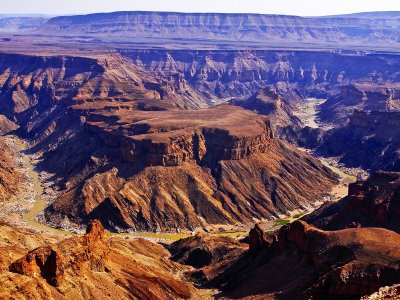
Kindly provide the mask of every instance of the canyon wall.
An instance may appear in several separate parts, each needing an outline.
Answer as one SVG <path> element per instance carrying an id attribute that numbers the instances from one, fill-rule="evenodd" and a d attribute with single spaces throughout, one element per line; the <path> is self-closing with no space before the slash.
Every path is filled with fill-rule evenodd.
<path id="1" fill-rule="evenodd" d="M 339 156 L 341 162 L 351 167 L 361 167 L 368 170 L 374 171 L 379 170 L 396 171 L 400 171 L 399 155 L 398 151 L 400 138 L 398 127 L 400 118 L 400 112 L 374 111 L 370 112 L 356 111 L 351 115 L 347 125 L 328 131 L 319 142 L 317 149 L 317 153 L 328 156 Z"/>
<path id="2" fill-rule="evenodd" d="M 270 84 L 282 83 L 289 84 L 295 84 L 304 93 L 316 96 L 326 95 L 326 92 L 334 86 L 352 82 L 364 82 L 376 84 L 399 81 L 399 71 L 400 59 L 397 55 L 371 54 L 352 52 L 331 52 L 283 51 L 216 51 L 161 50 L 132 50 L 122 52 L 134 64 L 154 75 L 169 76 L 178 76 L 186 81 L 193 89 L 214 100 L 251 95 Z"/>

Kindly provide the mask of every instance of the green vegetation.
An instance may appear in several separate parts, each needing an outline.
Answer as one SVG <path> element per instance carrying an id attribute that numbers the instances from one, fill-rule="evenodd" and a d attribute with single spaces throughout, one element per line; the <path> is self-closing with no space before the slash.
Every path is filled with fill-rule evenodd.
<path id="1" fill-rule="evenodd" d="M 244 237 L 248 235 L 248 232 L 226 232 L 222 233 L 217 233 L 212 235 L 218 236 L 222 236 L 231 237 L 235 238 Z"/>
<path id="2" fill-rule="evenodd" d="M 291 220 L 289 219 L 280 219 L 276 220 L 274 227 L 283 226 L 291 223 Z"/>
<path id="3" fill-rule="evenodd" d="M 274 227 L 280 227 L 291 223 L 297 220 L 303 216 L 303 214 L 297 214 L 295 215 L 287 218 L 279 219 L 275 221 Z"/>

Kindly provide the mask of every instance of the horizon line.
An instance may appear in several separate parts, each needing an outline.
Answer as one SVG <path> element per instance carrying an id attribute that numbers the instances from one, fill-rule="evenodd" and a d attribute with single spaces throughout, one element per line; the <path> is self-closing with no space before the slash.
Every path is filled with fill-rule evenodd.
<path id="1" fill-rule="evenodd" d="M 374 13 L 399 13 L 400 15 L 400 10 L 396 10 L 392 11 L 388 10 L 380 11 L 363 11 L 338 14 L 317 15 L 309 16 L 291 14 L 271 13 L 266 13 L 244 12 L 245 13 L 237 12 L 189 12 L 162 10 L 117 10 L 115 11 L 86 12 L 70 14 L 59 14 L 31 13 L 0 13 L 0 16 L 18 17 L 29 16 L 37 16 L 53 18 L 60 17 L 65 17 L 84 16 L 100 14 L 127 13 L 162 13 L 185 14 L 199 14 L 197 15 L 205 14 L 236 15 L 253 15 L 276 16 L 285 16 L 292 17 L 309 18 L 332 17 L 347 16 L 367 14 Z"/>

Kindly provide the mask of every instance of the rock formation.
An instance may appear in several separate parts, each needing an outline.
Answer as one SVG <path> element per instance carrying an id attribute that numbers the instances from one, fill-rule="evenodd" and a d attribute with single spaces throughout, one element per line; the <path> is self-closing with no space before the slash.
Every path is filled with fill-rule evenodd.
<path id="1" fill-rule="evenodd" d="M 0 116 L 0 135 L 6 134 L 17 129 L 18 127 L 15 123 L 6 118 L 5 116 L 1 115 Z"/>
<path id="2" fill-rule="evenodd" d="M 328 230 L 333 230 L 354 227 L 381 227 L 400 232 L 400 221 L 398 217 L 400 210 L 400 203 L 399 199 L 400 187 L 400 173 L 378 172 L 369 177 L 367 181 L 361 181 L 350 184 L 348 196 L 337 202 L 327 203 L 311 214 L 304 217 L 305 220 L 320 228 Z"/>
<path id="3" fill-rule="evenodd" d="M 400 254 L 398 245 L 400 237 L 397 233 L 383 229 L 373 228 L 366 228 L 348 229 L 337 231 L 323 231 L 309 225 L 302 221 L 297 221 L 284 227 L 276 234 L 273 242 L 265 245 L 256 251 L 250 251 L 228 260 L 223 267 L 219 264 L 213 265 L 206 268 L 206 277 L 201 278 L 208 284 L 222 289 L 222 296 L 229 299 L 247 298 L 256 299 L 330 299 L 359 298 L 377 291 L 380 287 L 397 283 L 400 278 L 400 270 L 398 264 Z"/>
<path id="4" fill-rule="evenodd" d="M 189 13 L 159 12 L 117 12 L 111 13 L 85 15 L 79 16 L 65 16 L 52 18 L 34 31 L 50 37 L 54 35 L 95 37 L 103 42 L 111 42 L 122 36 L 125 40 L 135 42 L 141 47 L 163 43 L 173 43 L 184 42 L 197 45 L 196 49 L 224 44 L 241 48 L 243 45 L 264 48 L 272 47 L 287 48 L 303 48 L 312 45 L 319 49 L 336 49 L 339 43 L 342 47 L 370 49 L 386 49 L 397 45 L 396 37 L 398 33 L 398 18 L 382 13 L 375 13 L 374 17 L 350 16 L 315 18 L 307 18 L 294 16 L 247 14 Z"/>
<path id="5" fill-rule="evenodd" d="M 333 95 L 328 98 L 326 102 L 321 105 L 319 116 L 321 122 L 330 123 L 346 123 L 354 110 L 367 112 L 374 111 L 399 111 L 400 107 L 400 90 L 398 85 L 396 84 L 377 85 L 372 83 L 366 83 L 362 84 L 358 84 L 346 85 L 339 87 L 336 93 L 332 91 Z"/>
<path id="6" fill-rule="evenodd" d="M 186 299 L 195 295 L 197 291 L 192 284 L 181 281 L 177 273 L 183 272 L 185 268 L 166 259 L 168 253 L 163 247 L 141 239 L 128 240 L 117 237 L 110 238 L 98 221 L 94 221 L 88 226 L 87 233 L 82 236 L 75 236 L 65 240 L 60 237 L 54 237 L 13 227 L 7 224 L 0 224 L 2 239 L 0 250 L 0 278 L 2 285 L 0 292 L 0 298 L 7 298 L 11 295 L 17 298 L 42 299 L 138 299 Z M 25 254 L 29 248 L 35 247 L 41 244 L 43 245 Z M 10 264 L 11 259 L 23 256 Z"/>
<path id="7" fill-rule="evenodd" d="M 200 51 L 180 50 L 127 50 L 122 54 L 136 66 L 155 76 L 166 77 L 180 75 L 191 88 L 208 99 L 214 99 L 217 103 L 220 99 L 229 100 L 233 97 L 249 97 L 255 94 L 271 85 L 276 85 L 281 97 L 285 102 L 285 98 L 298 101 L 303 95 L 321 98 L 328 96 L 336 97 L 335 95 L 340 92 L 342 85 L 347 86 L 357 84 L 358 88 L 370 91 L 370 105 L 376 97 L 375 92 L 389 98 L 390 93 L 385 92 L 386 86 L 376 86 L 376 82 L 389 84 L 389 90 L 398 90 L 396 76 L 400 61 L 397 56 L 359 53 L 339 53 L 331 52 L 255 50 L 204 50 Z"/>
<path id="8" fill-rule="evenodd" d="M 53 286 L 61 286 L 63 282 L 66 273 L 72 269 L 77 276 L 82 276 L 81 271 L 86 271 L 105 272 L 105 264 L 110 251 L 109 239 L 104 229 L 99 221 L 95 220 L 89 224 L 85 235 L 79 238 L 68 239 L 55 245 L 45 246 L 34 250 L 28 253 L 27 256 L 11 264 L 9 271 L 33 277 L 40 276 Z"/>
<path id="9" fill-rule="evenodd" d="M 80 127 L 75 129 L 75 134 L 63 141 L 51 141 L 40 167 L 59 174 L 64 191 L 46 211 L 46 217 L 56 225 L 63 217 L 79 223 L 98 218 L 113 228 L 123 228 L 173 230 L 180 228 L 190 229 L 219 224 L 242 224 L 257 218 L 270 218 L 281 212 L 312 206 L 335 182 L 335 176 L 316 160 L 273 137 L 271 128 L 265 118 L 240 108 L 225 105 L 198 111 L 171 110 L 167 111 L 137 111 L 129 109 L 129 103 L 114 104 L 115 109 L 109 111 L 101 105 L 84 104 L 72 107 L 78 116 L 84 116 L 86 122 Z M 82 150 L 80 139 L 88 140 Z M 310 181 L 302 180 L 308 176 L 312 176 Z M 69 164 L 63 164 L 64 158 L 69 160 Z M 70 153 L 79 153 L 72 157 Z"/>
<path id="10" fill-rule="evenodd" d="M 244 100 L 234 100 L 230 101 L 231 104 L 240 106 L 244 108 L 255 112 L 259 114 L 267 116 L 275 134 L 280 137 L 288 140 L 287 131 L 292 132 L 299 131 L 302 127 L 302 123 L 293 113 L 297 109 L 296 105 L 304 101 L 305 101 L 300 92 L 296 88 L 295 86 L 285 86 L 285 84 L 278 84 L 278 88 L 274 86 L 268 86 L 262 89 L 250 97 Z"/>
<path id="11" fill-rule="evenodd" d="M 250 251 L 256 251 L 266 246 L 267 246 L 268 242 L 267 241 L 265 232 L 262 229 L 257 223 L 255 226 L 255 227 L 250 230 L 249 235 L 249 247 Z"/>
<path id="12" fill-rule="evenodd" d="M 360 167 L 372 171 L 382 170 L 391 171 L 400 171 L 400 163 L 397 151 L 400 145 L 399 133 L 398 126 L 400 118 L 400 112 L 371 111 L 373 112 L 355 111 L 351 116 L 347 125 L 333 129 L 324 134 L 317 147 L 317 153 L 321 155 L 340 157 L 340 162 L 350 167 Z"/>
<path id="13" fill-rule="evenodd" d="M 20 192 L 24 182 L 26 179 L 22 171 L 18 166 L 16 160 L 15 150 L 11 146 L 9 141 L 7 142 L 4 137 L 0 137 L 0 196 L 0 202 L 3 206 L 6 203 L 11 201 L 18 192 Z"/>
<path id="14" fill-rule="evenodd" d="M 229 237 L 218 236 L 214 236 L 204 233 L 197 233 L 195 236 L 180 240 L 169 245 L 168 249 L 171 253 L 171 259 L 178 262 L 198 268 L 202 268 L 211 264 L 216 263 L 224 259 L 226 255 L 232 255 L 231 252 L 241 252 L 247 249 L 247 245 Z"/>

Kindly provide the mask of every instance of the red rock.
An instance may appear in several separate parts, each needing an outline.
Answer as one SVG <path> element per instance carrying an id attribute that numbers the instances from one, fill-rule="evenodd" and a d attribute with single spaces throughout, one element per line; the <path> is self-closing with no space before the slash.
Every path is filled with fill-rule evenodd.
<path id="1" fill-rule="evenodd" d="M 89 224 L 87 232 L 84 236 L 77 238 L 71 238 L 57 244 L 41 247 L 29 252 L 26 256 L 15 262 L 8 268 L 13 272 L 34 277 L 41 277 L 48 281 L 51 285 L 60 286 L 63 282 L 64 275 L 69 269 L 73 269 L 78 272 L 86 269 L 94 271 L 104 271 L 105 262 L 110 249 L 109 242 L 107 234 L 99 221 L 95 220 Z"/>
<path id="2" fill-rule="evenodd" d="M 207 268 L 202 278 L 210 286 L 221 288 L 223 297 L 236 299 L 250 297 L 254 299 L 268 299 L 278 296 L 283 299 L 331 299 L 358 298 L 376 291 L 382 286 L 394 284 L 400 280 L 400 270 L 398 264 L 400 256 L 400 235 L 392 231 L 378 228 L 364 228 L 348 229 L 330 232 L 318 229 L 302 221 L 297 221 L 281 228 L 272 243 L 252 250 L 245 254 L 237 254 L 235 258 L 230 257 L 225 264 L 218 263 Z"/>
<path id="3" fill-rule="evenodd" d="M 250 230 L 249 235 L 249 246 L 250 251 L 254 251 L 258 250 L 263 247 L 267 245 L 269 245 L 268 244 L 265 233 L 259 225 L 260 224 L 256 224 L 255 227 Z"/>
<path id="4" fill-rule="evenodd" d="M 400 191 L 400 173 L 379 171 L 373 174 L 365 181 L 350 184 L 348 196 L 336 203 L 332 203 L 324 206 L 304 218 L 307 221 L 322 229 L 343 229 L 349 227 L 378 227 L 387 228 L 395 231 L 400 232 L 400 222 L 398 216 L 400 209 L 399 195 Z"/>

